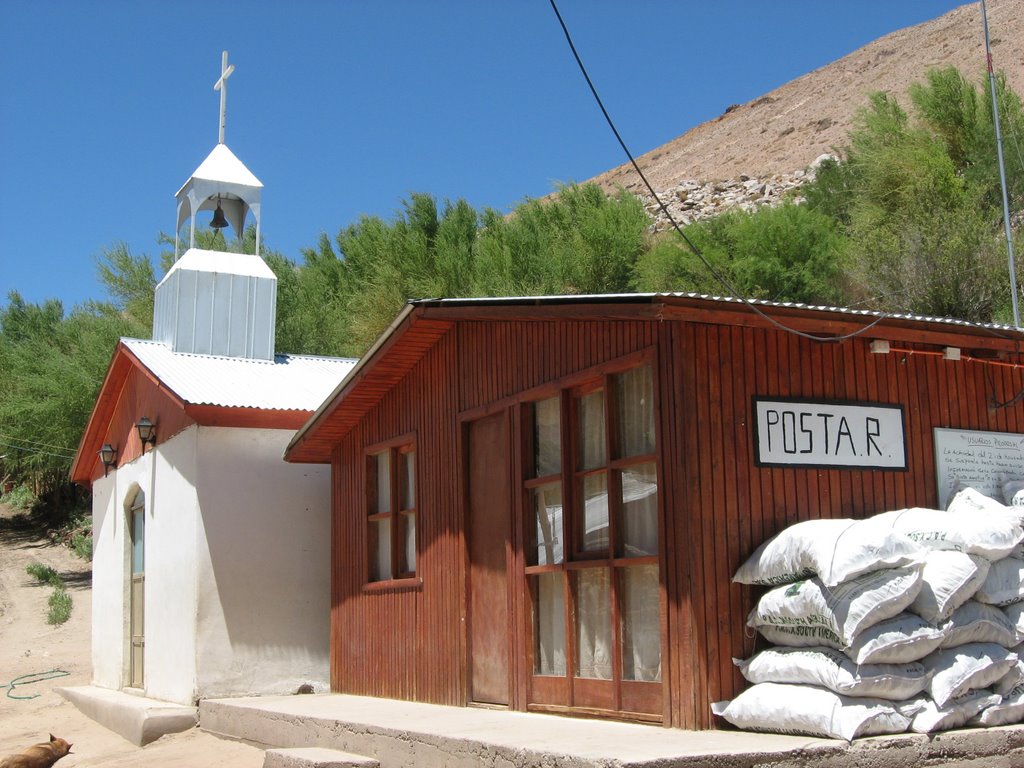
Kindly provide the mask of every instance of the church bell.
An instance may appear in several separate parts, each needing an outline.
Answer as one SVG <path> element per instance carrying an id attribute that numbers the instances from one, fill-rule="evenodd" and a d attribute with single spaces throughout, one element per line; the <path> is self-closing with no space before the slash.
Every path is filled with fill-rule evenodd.
<path id="1" fill-rule="evenodd" d="M 222 210 L 219 198 L 218 200 L 217 206 L 209 226 L 214 229 L 222 229 L 227 227 L 228 223 Z"/>

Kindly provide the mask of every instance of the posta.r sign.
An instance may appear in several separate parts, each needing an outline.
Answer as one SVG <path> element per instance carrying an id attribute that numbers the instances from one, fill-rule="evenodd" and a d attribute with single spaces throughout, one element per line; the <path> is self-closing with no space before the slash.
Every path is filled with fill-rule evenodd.
<path id="1" fill-rule="evenodd" d="M 759 466 L 784 466 L 905 470 L 907 466 L 902 405 L 837 401 L 819 402 L 793 398 L 770 398 L 753 397 L 755 463 Z"/>

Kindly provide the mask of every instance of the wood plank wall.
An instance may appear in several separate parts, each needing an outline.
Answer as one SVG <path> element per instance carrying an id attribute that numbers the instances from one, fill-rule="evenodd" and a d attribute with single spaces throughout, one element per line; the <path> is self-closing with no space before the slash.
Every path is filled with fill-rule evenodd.
<path id="1" fill-rule="evenodd" d="M 669 569 L 670 625 L 681 644 L 672 650 L 679 663 L 673 666 L 672 724 L 689 729 L 714 727 L 709 703 L 736 695 L 745 683 L 730 659 L 747 657 L 764 645 L 745 630 L 744 621 L 760 591 L 731 584 L 731 575 L 760 542 L 794 522 L 817 517 L 864 517 L 877 512 L 911 506 L 936 506 L 937 498 L 932 430 L 936 427 L 1024 432 L 1024 405 L 990 410 L 990 397 L 1006 402 L 1024 387 L 1024 372 L 967 361 L 945 361 L 941 357 L 896 353 L 871 355 L 866 338 L 835 344 L 814 343 L 780 331 L 676 322 L 662 332 L 661 360 L 669 359 L 670 371 L 662 370 L 662 407 L 677 415 L 661 425 L 672 472 L 666 471 L 668 530 L 675 532 Z M 907 472 L 760 468 L 753 463 L 751 398 L 756 395 L 895 403 L 904 405 L 908 464 Z M 902 348 L 936 351 L 934 346 L 899 344 Z"/>
<path id="2" fill-rule="evenodd" d="M 333 535 L 332 686 L 335 691 L 453 704 L 466 703 L 466 671 L 462 626 L 465 577 L 458 419 L 460 412 L 476 409 L 641 349 L 657 346 L 661 497 L 666 511 L 664 576 L 668 608 L 665 655 L 666 723 L 683 728 L 714 728 L 709 703 L 735 695 L 744 685 L 731 659 L 751 655 L 756 643 L 743 624 L 758 593 L 730 582 L 737 567 L 761 541 L 793 522 L 818 517 L 860 517 L 888 509 L 936 503 L 932 427 L 1024 432 L 1024 406 L 991 411 L 987 399 L 1007 400 L 1024 387 L 1022 371 L 918 355 L 871 355 L 866 338 L 835 344 L 814 343 L 776 330 L 678 321 L 567 321 L 461 321 L 445 335 L 335 449 L 334 460 L 335 527 Z M 904 404 L 909 472 L 758 468 L 753 465 L 751 399 L 755 395 Z M 407 433 L 417 435 L 420 586 L 379 591 L 366 587 L 363 447 Z"/>
<path id="3" fill-rule="evenodd" d="M 458 416 L 461 411 L 482 405 L 655 343 L 655 325 L 647 322 L 623 323 L 544 322 L 498 323 L 466 322 L 444 336 L 335 449 L 333 463 L 335 507 L 332 555 L 332 690 L 344 692 L 460 705 L 466 703 L 466 670 L 462 621 L 465 580 Z M 412 432 L 417 442 L 419 558 L 416 571 L 422 585 L 382 590 L 366 586 L 367 562 L 363 447 Z"/>

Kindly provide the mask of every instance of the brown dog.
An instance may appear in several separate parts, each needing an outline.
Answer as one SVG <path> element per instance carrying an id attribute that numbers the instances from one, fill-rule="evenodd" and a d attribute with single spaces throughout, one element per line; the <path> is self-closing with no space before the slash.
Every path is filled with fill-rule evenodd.
<path id="1" fill-rule="evenodd" d="M 50 741 L 34 745 L 17 754 L 0 759 L 0 768 L 49 768 L 60 759 L 70 753 L 72 745 L 62 738 L 56 738 L 50 733 Z"/>

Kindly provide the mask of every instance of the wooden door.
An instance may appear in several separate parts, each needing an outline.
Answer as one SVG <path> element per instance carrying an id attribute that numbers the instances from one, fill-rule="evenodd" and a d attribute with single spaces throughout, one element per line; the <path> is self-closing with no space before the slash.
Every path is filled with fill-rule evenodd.
<path id="1" fill-rule="evenodd" d="M 507 705 L 510 701 L 510 637 L 508 578 L 507 571 L 511 525 L 510 512 L 511 506 L 509 421 L 506 411 L 470 423 L 468 427 L 468 503 L 469 595 L 469 641 L 470 699 L 475 702 Z"/>
<path id="2" fill-rule="evenodd" d="M 129 610 L 130 618 L 130 687 L 144 688 L 144 621 L 145 565 L 144 561 L 145 549 L 144 545 L 145 533 L 145 500 L 143 491 L 139 490 L 133 500 L 130 510 L 130 543 L 131 547 L 130 602 Z"/>

